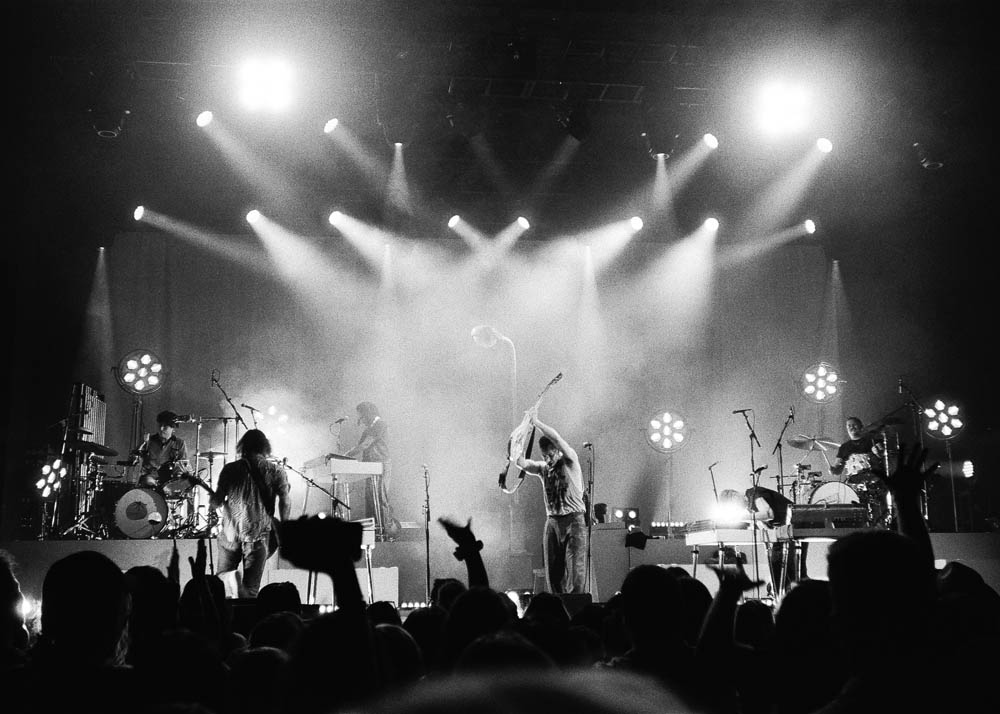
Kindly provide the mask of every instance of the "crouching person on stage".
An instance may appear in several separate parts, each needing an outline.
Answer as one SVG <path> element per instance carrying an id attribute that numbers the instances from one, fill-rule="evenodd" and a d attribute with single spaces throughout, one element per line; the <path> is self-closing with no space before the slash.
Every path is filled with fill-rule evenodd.
<path id="1" fill-rule="evenodd" d="M 253 429 L 247 431 L 237 444 L 237 451 L 241 458 L 225 465 L 220 474 L 217 487 L 210 500 L 211 507 L 221 513 L 219 543 L 220 555 L 217 571 L 227 584 L 227 588 L 239 597 L 257 597 L 266 561 L 277 549 L 277 529 L 274 523 L 276 498 L 278 514 L 282 521 L 287 520 L 290 513 L 289 484 L 285 470 L 278 464 L 267 461 L 272 449 L 263 431 Z M 233 584 L 234 572 L 243 564 L 242 587 Z"/>

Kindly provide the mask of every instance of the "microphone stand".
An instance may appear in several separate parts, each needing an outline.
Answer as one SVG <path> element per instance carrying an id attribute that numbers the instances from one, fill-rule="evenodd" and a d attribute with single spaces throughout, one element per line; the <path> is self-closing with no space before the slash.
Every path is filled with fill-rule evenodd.
<path id="1" fill-rule="evenodd" d="M 783 449 L 782 442 L 784 434 L 791 422 L 794 421 L 794 415 L 791 409 L 778 436 L 775 447 L 772 451 L 772 456 L 777 452 L 779 463 L 778 486 L 778 491 L 780 495 L 784 496 L 783 467 Z"/>
<path id="2" fill-rule="evenodd" d="M 910 408 L 913 422 L 913 429 L 917 437 L 921 450 L 924 445 L 924 435 L 920 423 L 920 417 L 923 410 L 920 400 L 901 378 L 898 384 L 900 393 L 905 394 L 907 398 L 903 406 Z M 926 484 L 924 480 L 921 489 L 922 513 L 925 523 L 928 519 L 928 497 Z M 956 533 L 957 531 L 957 507 L 955 505 L 954 480 L 952 477 L 952 500 L 956 510 L 955 515 Z M 946 440 L 946 451 L 950 451 L 950 440 Z M 886 473 L 889 474 L 887 461 Z M 949 464 L 951 459 L 949 454 Z"/>
<path id="3" fill-rule="evenodd" d="M 234 419 L 238 422 L 243 425 L 245 431 L 249 429 L 249 428 L 230 398 L 222 386 L 219 379 L 217 377 L 213 377 L 213 382 L 218 388 L 232 409 L 235 415 Z M 228 421 L 224 421 L 224 442 L 226 446 L 227 453 L 228 455 Z M 238 427 L 236 427 L 237 436 L 238 438 Z"/>
<path id="4" fill-rule="evenodd" d="M 756 469 L 755 462 L 755 452 L 754 445 L 760 448 L 760 443 L 746 412 L 741 412 L 749 433 L 749 437 L 751 469 L 751 478 L 753 489 L 753 498 L 747 506 L 750 513 L 750 526 L 752 530 L 752 537 L 754 568 L 754 580 L 759 582 L 759 567 L 756 519 L 754 518 L 756 494 L 761 472 Z M 755 588 L 757 598 L 760 599 L 760 589 L 758 584 Z"/>
<path id="5" fill-rule="evenodd" d="M 430 508 L 429 485 L 429 475 L 427 465 L 422 465 L 425 488 L 425 495 L 423 507 L 424 517 L 425 543 L 425 603 L 429 605 L 431 601 L 431 579 L 430 556 L 430 521 L 431 515 Z"/>
<path id="6" fill-rule="evenodd" d="M 349 509 L 345 504 L 335 497 L 333 493 L 329 492 L 303 473 L 283 461 L 282 467 L 295 473 L 306 481 L 309 487 L 314 487 L 326 494 L 331 498 L 335 513 L 338 504 Z M 315 571 L 309 569 L 307 577 L 306 596 L 308 604 L 315 604 L 316 596 L 317 579 Z M 305 516 L 305 500 L 303 506 L 303 516 Z"/>

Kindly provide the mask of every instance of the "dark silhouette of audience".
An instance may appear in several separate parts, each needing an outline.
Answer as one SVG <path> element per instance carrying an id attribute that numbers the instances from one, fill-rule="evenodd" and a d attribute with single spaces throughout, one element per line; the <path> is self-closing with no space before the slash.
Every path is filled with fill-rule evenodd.
<path id="1" fill-rule="evenodd" d="M 829 581 L 806 579 L 793 585 L 776 605 L 746 595 L 757 587 L 739 563 L 714 568 L 720 586 L 714 595 L 684 569 L 642 564 L 632 569 L 608 602 L 588 604 L 571 617 L 559 596 L 534 593 L 519 618 L 516 603 L 491 586 L 471 524 L 440 520 L 469 579 L 436 580 L 430 603 L 405 615 L 391 601 L 365 602 L 355 570 L 361 554 L 361 525 L 330 518 L 304 518 L 280 524 L 283 556 L 295 566 L 331 576 L 337 609 L 319 616 L 307 611 L 292 583 L 273 583 L 260 590 L 248 621 L 239 633 L 221 581 L 206 572 L 205 543 L 189 561 L 192 577 L 181 591 L 176 551 L 166 574 L 146 565 L 123 572 L 111 559 L 91 550 L 58 559 L 44 576 L 40 634 L 30 635 L 20 611 L 22 597 L 13 562 L 0 556 L 0 589 L 5 711 L 197 712 L 207 714 L 373 713 L 512 712 L 787 714 L 905 711 L 1000 712 L 993 680 L 1000 632 L 1000 595 L 969 566 L 954 561 L 938 571 L 917 500 L 920 483 L 933 469 L 923 468 L 923 451 L 909 450 L 886 483 L 898 505 L 898 532 L 883 529 L 857 532 L 840 538 L 829 549 Z"/>

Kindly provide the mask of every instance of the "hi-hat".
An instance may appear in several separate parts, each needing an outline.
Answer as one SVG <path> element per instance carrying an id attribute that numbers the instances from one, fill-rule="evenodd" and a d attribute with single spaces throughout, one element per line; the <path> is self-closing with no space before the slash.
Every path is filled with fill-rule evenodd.
<path id="1" fill-rule="evenodd" d="M 799 435 L 796 437 L 789 437 L 786 442 L 795 448 L 811 451 L 826 451 L 831 447 L 839 447 L 839 442 L 834 441 L 828 437 L 823 436 L 819 437 L 811 437 L 804 435 Z"/>
<path id="2" fill-rule="evenodd" d="M 66 445 L 68 449 L 97 454 L 101 456 L 114 456 L 119 455 L 117 451 L 107 446 L 94 442 L 79 440 L 70 440 Z"/>

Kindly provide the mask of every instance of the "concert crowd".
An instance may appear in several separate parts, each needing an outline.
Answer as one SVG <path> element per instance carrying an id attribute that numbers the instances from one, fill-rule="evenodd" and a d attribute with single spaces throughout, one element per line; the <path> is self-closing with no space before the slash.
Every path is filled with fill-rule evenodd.
<path id="1" fill-rule="evenodd" d="M 211 714 L 505 712 L 790 714 L 856 712 L 1000 712 L 995 662 L 1000 638 L 1000 597 L 975 570 L 955 561 L 938 568 L 918 502 L 920 489 L 933 467 L 924 467 L 924 453 L 913 447 L 885 480 L 899 509 L 895 529 L 867 530 L 842 537 L 828 550 L 828 580 L 801 580 L 775 606 L 746 596 L 756 585 L 740 566 L 716 568 L 720 586 L 715 594 L 681 568 L 641 565 L 631 569 L 612 598 L 569 612 L 559 596 L 538 592 L 522 608 L 492 586 L 481 553 L 492 545 L 478 541 L 470 525 L 440 520 L 467 570 L 467 581 L 437 580 L 429 605 L 402 615 L 391 602 L 366 603 L 354 569 L 362 553 L 359 524 L 314 516 L 281 523 L 281 555 L 300 567 L 330 575 L 338 609 L 307 618 L 295 586 L 271 582 L 258 592 L 252 624 L 239 632 L 221 580 L 207 573 L 204 541 L 187 564 L 192 576 L 181 589 L 177 557 L 165 573 L 148 565 L 123 571 L 105 555 L 83 550 L 54 563 L 44 579 L 39 631 L 24 626 L 16 563 L 0 558 L 0 594 L 3 606 L 0 705 L 5 712 L 78 711 Z"/>

